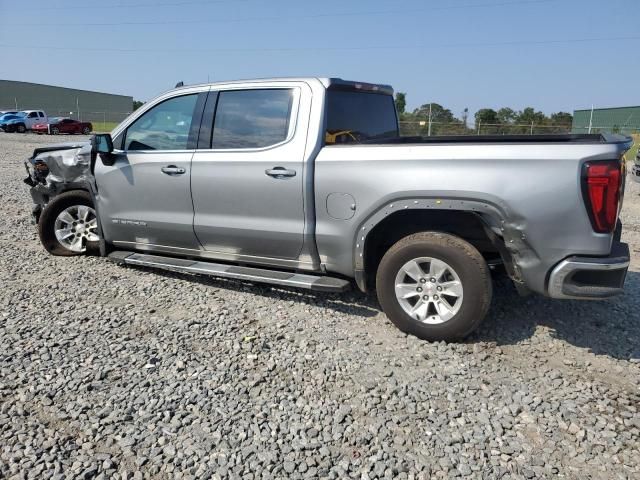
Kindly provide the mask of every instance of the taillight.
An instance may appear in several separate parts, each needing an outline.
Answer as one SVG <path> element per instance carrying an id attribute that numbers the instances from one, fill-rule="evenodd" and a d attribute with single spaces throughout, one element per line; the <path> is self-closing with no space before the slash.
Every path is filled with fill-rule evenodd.
<path id="1" fill-rule="evenodd" d="M 585 164 L 583 175 L 583 189 L 588 211 L 594 231 L 598 233 L 610 233 L 615 230 L 618 216 L 624 178 L 622 174 L 620 161 L 606 161 L 602 162 L 590 162 Z"/>

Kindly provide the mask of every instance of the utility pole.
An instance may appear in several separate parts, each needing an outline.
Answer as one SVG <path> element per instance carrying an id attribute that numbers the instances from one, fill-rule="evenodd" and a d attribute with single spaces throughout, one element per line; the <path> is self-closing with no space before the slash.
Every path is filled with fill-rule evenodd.
<path id="1" fill-rule="evenodd" d="M 15 105 L 15 109 L 18 110 L 18 106 L 17 97 L 14 97 Z"/>
<path id="2" fill-rule="evenodd" d="M 531 126 L 530 134 L 533 135 L 534 125 L 534 121 L 532 121 Z"/>
<path id="3" fill-rule="evenodd" d="M 429 111 L 428 130 L 428 136 L 431 136 L 432 130 L 432 103 L 430 103 L 429 106 Z"/>
<path id="4" fill-rule="evenodd" d="M 76 108 L 78 119 L 78 121 L 81 121 L 81 117 L 79 107 L 79 99 L 80 98 L 76 97 Z"/>
<path id="5" fill-rule="evenodd" d="M 594 110 L 594 106 L 592 103 L 592 106 L 590 116 L 589 127 L 588 132 L 590 135 L 592 131 L 593 119 Z"/>

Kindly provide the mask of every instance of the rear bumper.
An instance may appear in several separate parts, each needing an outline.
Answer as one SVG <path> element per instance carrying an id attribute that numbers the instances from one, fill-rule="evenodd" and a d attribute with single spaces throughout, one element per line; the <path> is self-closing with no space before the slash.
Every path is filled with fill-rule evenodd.
<path id="1" fill-rule="evenodd" d="M 562 261 L 552 270 L 549 279 L 548 295 L 553 298 L 562 299 L 599 299 L 608 298 L 623 293 L 623 288 L 630 261 L 629 248 L 627 244 L 615 241 L 611 253 L 608 257 L 570 257 Z"/>

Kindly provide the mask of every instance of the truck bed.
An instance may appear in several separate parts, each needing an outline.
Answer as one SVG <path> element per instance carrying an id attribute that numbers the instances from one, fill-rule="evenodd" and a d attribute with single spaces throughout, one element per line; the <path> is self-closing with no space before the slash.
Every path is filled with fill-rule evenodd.
<path id="1" fill-rule="evenodd" d="M 379 145 L 398 144 L 518 144 L 596 144 L 609 143 L 616 144 L 629 142 L 633 141 L 628 137 L 619 135 L 603 134 L 559 134 L 525 135 L 461 135 L 439 136 L 415 136 L 399 137 L 387 139 L 373 139 L 362 143 Z"/>

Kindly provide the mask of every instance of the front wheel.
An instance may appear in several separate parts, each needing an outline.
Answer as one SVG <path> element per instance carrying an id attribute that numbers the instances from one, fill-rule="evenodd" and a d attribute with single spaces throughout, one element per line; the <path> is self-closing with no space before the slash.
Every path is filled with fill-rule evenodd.
<path id="1" fill-rule="evenodd" d="M 477 249 L 461 238 L 440 232 L 421 232 L 404 238 L 391 247 L 381 260 L 376 277 L 378 299 L 386 315 L 401 330 L 426 340 L 435 341 L 457 341 L 463 339 L 476 329 L 488 311 L 492 294 L 492 286 L 488 266 Z"/>
<path id="2" fill-rule="evenodd" d="M 49 253 L 60 256 L 70 256 L 96 252 L 99 248 L 99 240 L 96 215 L 89 192 L 77 190 L 63 193 L 56 197 L 46 206 L 41 215 L 38 224 L 38 229 L 41 242 Z"/>
<path id="3" fill-rule="evenodd" d="M 50 130 L 50 134 L 53 135 L 58 135 L 60 132 L 58 127 L 52 127 Z"/>
<path id="4" fill-rule="evenodd" d="M 89 126 L 84 126 L 86 127 L 83 127 L 82 132 L 83 134 L 87 135 L 91 133 L 91 128 L 87 127 Z"/>

